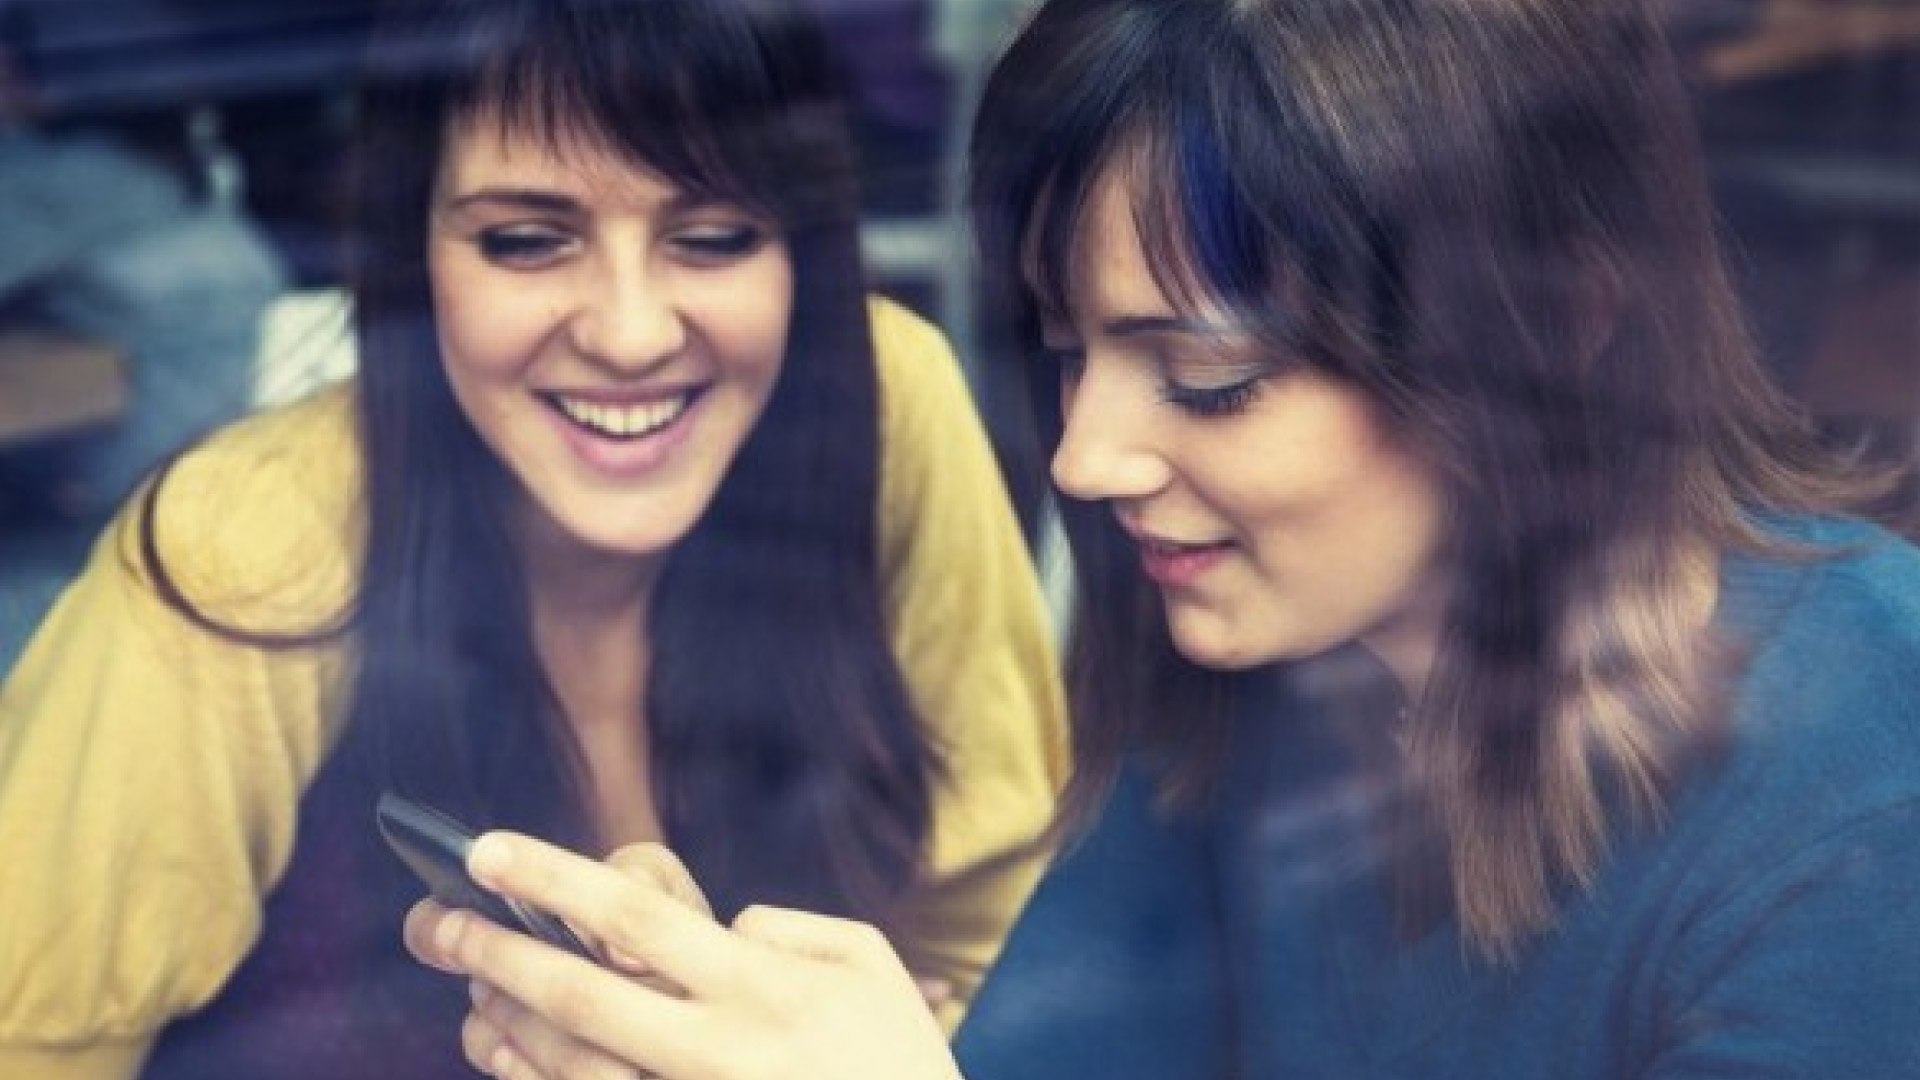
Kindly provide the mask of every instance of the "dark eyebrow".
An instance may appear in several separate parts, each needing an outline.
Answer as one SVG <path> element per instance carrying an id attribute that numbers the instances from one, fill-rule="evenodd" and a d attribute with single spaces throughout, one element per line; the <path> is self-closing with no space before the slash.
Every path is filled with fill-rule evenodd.
<path id="1" fill-rule="evenodd" d="M 519 209 L 559 214 L 577 213 L 582 209 L 577 200 L 563 194 L 537 189 L 490 187 L 467 193 L 451 200 L 446 205 L 447 210 L 463 210 L 476 205 L 487 204 Z"/>
<path id="2" fill-rule="evenodd" d="M 586 212 L 583 204 L 570 195 L 540 188 L 486 187 L 462 195 L 449 201 L 444 209 L 457 212 L 477 205 L 488 205 L 555 214 L 577 214 Z M 661 208 L 669 212 L 681 213 L 722 204 L 722 200 L 682 190 L 676 192 Z"/>

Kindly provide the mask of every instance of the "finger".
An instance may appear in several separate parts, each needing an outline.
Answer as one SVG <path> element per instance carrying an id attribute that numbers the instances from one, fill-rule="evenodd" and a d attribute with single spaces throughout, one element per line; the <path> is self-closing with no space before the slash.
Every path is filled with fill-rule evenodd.
<path id="1" fill-rule="evenodd" d="M 921 992 L 923 998 L 931 1010 L 938 1011 L 945 1007 L 954 997 L 954 987 L 950 980 L 930 977 L 918 977 L 915 981 Z"/>
<path id="2" fill-rule="evenodd" d="M 461 1038 L 462 1051 L 468 1062 L 481 1072 L 491 1076 L 504 1077 L 510 1070 L 511 1047 L 507 1045 L 505 1035 L 484 1016 L 476 1011 L 469 1013 L 462 1025 Z"/>
<path id="3" fill-rule="evenodd" d="M 730 972 L 740 945 L 717 923 L 672 897 L 651 880 L 635 877 L 608 865 L 519 834 L 491 831 L 474 842 L 469 851 L 469 869 L 483 885 L 541 908 L 620 952 L 633 964 L 660 974 L 697 995 Z"/>
<path id="4" fill-rule="evenodd" d="M 450 910 L 436 901 L 429 899 L 418 902 L 409 910 L 403 925 L 403 941 L 408 951 L 424 965 L 447 974 L 465 974 L 455 960 L 446 954 L 436 940 L 436 930 Z"/>
<path id="5" fill-rule="evenodd" d="M 732 924 L 735 932 L 751 940 L 787 953 L 833 963 L 856 963 L 865 966 L 884 960 L 899 965 L 892 946 L 880 932 L 869 924 L 792 909 L 767 906 L 753 906 L 742 911 Z"/>
<path id="6" fill-rule="evenodd" d="M 484 1027 L 502 1034 L 513 1054 L 518 1056 L 530 1075 L 568 1080 L 638 1080 L 643 1075 L 639 1070 L 592 1045 L 571 1036 L 510 996 L 475 983 L 475 1016 Z"/>
<path id="7" fill-rule="evenodd" d="M 653 843 L 638 843 L 619 848 L 606 858 L 606 863 L 631 877 L 657 887 L 669 896 L 709 919 L 715 918 L 710 903 L 685 865 L 665 846 Z M 592 944 L 597 954 L 613 967 L 639 978 L 654 978 L 656 974 L 651 966 L 612 942 L 592 938 Z M 671 980 L 661 980 L 660 985 L 671 986 Z"/>
<path id="8" fill-rule="evenodd" d="M 709 918 L 715 917 L 711 904 L 683 862 L 662 844 L 640 843 L 621 847 L 608 856 L 606 863 L 633 876 L 652 882 L 670 896 Z"/>
<path id="9" fill-rule="evenodd" d="M 660 1066 L 663 1061 L 698 1061 L 702 1042 L 707 1040 L 701 1007 L 518 932 L 505 930 L 472 913 L 458 909 L 440 916 L 432 934 L 435 951 L 457 970 L 494 987 L 572 1037 L 598 1047 L 636 1068 L 671 1075 L 679 1073 Z"/>

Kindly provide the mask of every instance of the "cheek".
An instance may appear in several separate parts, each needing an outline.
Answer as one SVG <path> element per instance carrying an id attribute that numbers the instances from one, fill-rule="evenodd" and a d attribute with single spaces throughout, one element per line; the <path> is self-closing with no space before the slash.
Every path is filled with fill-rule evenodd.
<path id="1" fill-rule="evenodd" d="M 433 302 L 436 331 L 444 364 L 452 381 L 481 382 L 515 376 L 538 352 L 545 333 L 557 321 L 545 300 L 533 289 L 503 289 L 497 279 L 485 275 L 451 272 L 434 277 Z"/>
<path id="2" fill-rule="evenodd" d="M 1442 500 L 1430 474 L 1420 464 L 1397 454 L 1382 454 L 1357 465 L 1322 495 L 1297 534 L 1275 529 L 1266 550 L 1289 583 L 1311 596 L 1310 606 L 1325 614 L 1325 631 L 1337 637 L 1360 636 L 1397 621 L 1401 615 L 1421 605 L 1435 574 L 1443 536 Z"/>
<path id="3" fill-rule="evenodd" d="M 476 347 L 488 340 L 477 325 L 479 312 L 484 308 L 480 295 L 484 284 L 477 275 L 463 269 L 457 257 L 436 254 L 429 262 L 430 285 L 436 336 L 439 343 L 443 365 L 456 388 L 486 366 L 483 353 L 476 353 Z"/>
<path id="4" fill-rule="evenodd" d="M 1444 520 L 1442 489 L 1434 470 L 1424 460 L 1389 439 L 1362 404 L 1338 400 L 1338 407 L 1318 409 L 1258 448 L 1242 448 L 1241 461 L 1266 461 L 1264 469 L 1220 470 L 1222 503 L 1232 506 L 1268 569 L 1306 589 L 1314 579 L 1330 583 L 1341 594 L 1397 594 L 1424 572 L 1442 539 Z"/>
<path id="5" fill-rule="evenodd" d="M 755 295 L 763 298 L 756 306 L 755 318 L 764 353 L 772 358 L 771 362 L 776 370 L 785 353 L 790 334 L 794 300 L 794 281 L 791 260 L 783 251 L 779 258 L 770 260 L 765 272 L 765 280 Z"/>
<path id="6" fill-rule="evenodd" d="M 1338 519 L 1357 512 L 1365 518 L 1374 512 L 1367 507 L 1398 501 L 1404 493 L 1428 486 L 1422 465 L 1409 453 L 1399 448 L 1369 402 L 1356 392 L 1329 382 L 1308 384 L 1292 396 L 1266 427 L 1261 445 L 1246 459 L 1266 462 L 1272 503 L 1277 509 L 1290 505 L 1305 513 L 1319 511 Z M 1251 488 L 1255 479 L 1242 474 L 1239 484 Z"/>
<path id="7" fill-rule="evenodd" d="M 793 289 L 790 265 L 783 259 L 769 259 L 728 284 L 726 288 L 713 290 L 703 302 L 707 327 L 721 355 L 726 358 L 735 376 L 765 391 L 778 377 L 786 355 L 791 327 Z"/>

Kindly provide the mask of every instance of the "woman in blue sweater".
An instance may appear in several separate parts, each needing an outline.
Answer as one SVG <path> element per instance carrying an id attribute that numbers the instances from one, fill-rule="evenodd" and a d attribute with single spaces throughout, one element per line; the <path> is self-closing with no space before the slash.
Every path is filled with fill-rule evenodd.
<path id="1" fill-rule="evenodd" d="M 1920 1051 L 1920 553 L 1845 512 L 1878 482 L 1825 457 L 1755 364 L 1720 265 L 1685 103 L 1652 14 L 1636 0 L 1051 0 L 998 64 L 975 129 L 972 192 L 988 278 L 989 356 L 1030 399 L 1078 574 L 1072 655 L 1079 839 L 1032 900 L 959 1037 L 957 1065 L 913 1013 L 911 988 L 871 933 L 792 912 L 757 909 L 726 930 L 685 915 L 656 888 L 507 837 L 485 847 L 482 876 L 507 892 L 548 904 L 652 967 L 652 987 L 591 969 L 468 917 L 422 908 L 410 926 L 415 952 L 486 989 L 468 1028 L 470 1058 L 516 1079 L 610 1056 L 659 1076 L 975 1077 L 1884 1077 L 1911 1074 Z"/>

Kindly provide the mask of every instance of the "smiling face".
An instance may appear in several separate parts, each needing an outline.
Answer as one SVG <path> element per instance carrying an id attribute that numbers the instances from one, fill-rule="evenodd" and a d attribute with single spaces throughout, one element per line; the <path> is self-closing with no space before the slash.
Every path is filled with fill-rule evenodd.
<path id="1" fill-rule="evenodd" d="M 769 400 L 783 362 L 793 294 L 791 257 L 775 223 L 742 207 L 698 199 L 585 134 L 545 141 L 482 111 L 449 126 L 433 196 L 427 258 L 442 362 L 454 394 L 475 428 L 528 494 L 534 527 L 601 555 L 660 556 L 692 530 Z"/>
<path id="2" fill-rule="evenodd" d="M 1420 685 L 1437 636 L 1438 576 L 1433 569 L 1442 534 L 1441 492 L 1431 469 L 1392 440 L 1363 394 L 1295 362 L 1262 354 L 1215 319 L 1179 312 L 1156 282 L 1143 254 L 1123 173 L 1110 168 L 1091 194 L 1071 258 L 1072 312 L 1046 321 L 1046 345 L 1061 356 L 1064 433 L 1051 465 L 1055 484 L 1070 498 L 1107 501 L 1122 527 L 1136 541 L 1143 570 L 1159 589 L 1175 646 L 1195 664 L 1228 670 L 1317 655 L 1356 640 L 1378 654 L 1410 688 Z"/>

